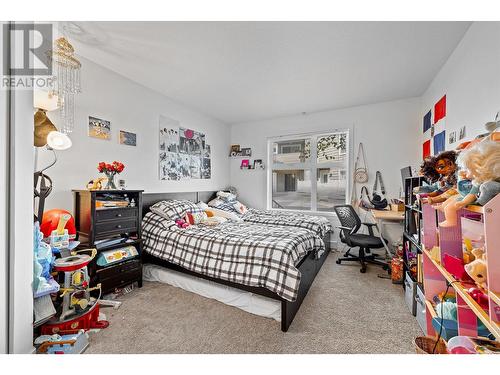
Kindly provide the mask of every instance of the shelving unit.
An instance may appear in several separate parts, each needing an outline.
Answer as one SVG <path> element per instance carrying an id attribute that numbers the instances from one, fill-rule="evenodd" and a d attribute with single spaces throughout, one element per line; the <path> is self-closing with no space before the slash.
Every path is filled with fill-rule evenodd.
<path id="1" fill-rule="evenodd" d="M 425 295 L 427 335 L 437 335 L 431 320 L 436 317 L 436 312 L 432 303 L 433 298 L 446 290 L 448 284 L 451 284 L 449 290 L 455 294 L 457 305 L 457 315 L 458 335 L 478 336 L 478 327 L 477 320 L 478 318 L 496 339 L 500 341 L 500 300 L 498 292 L 500 288 L 500 233 L 498 225 L 500 221 L 500 194 L 483 207 L 477 206 L 469 206 L 457 212 L 458 217 L 457 226 L 448 228 L 439 227 L 438 223 L 444 220 L 444 215 L 429 205 L 422 206 L 423 226 L 422 230 L 423 280 Z M 462 245 L 465 231 L 472 225 L 480 230 L 477 237 L 484 245 L 487 256 L 488 296 L 488 308 L 481 307 L 468 293 L 468 289 L 477 286 L 471 281 L 459 280 L 444 267 L 444 261 L 446 254 L 463 260 L 463 254 Z M 434 248 L 439 251 L 430 252 Z"/>
<path id="2" fill-rule="evenodd" d="M 419 203 L 413 191 L 415 187 L 421 187 L 426 181 L 424 177 L 419 176 L 417 177 L 409 177 L 405 179 L 405 187 L 404 185 L 405 198 L 404 205 L 405 209 L 405 213 L 403 237 L 403 255 L 404 273 L 409 272 L 411 278 L 414 282 L 418 282 L 418 271 L 415 273 L 410 272 L 409 265 L 409 257 L 413 254 L 417 259 L 422 252 L 421 241 L 421 227 L 422 211 Z M 402 286 L 406 286 L 404 282 Z"/>

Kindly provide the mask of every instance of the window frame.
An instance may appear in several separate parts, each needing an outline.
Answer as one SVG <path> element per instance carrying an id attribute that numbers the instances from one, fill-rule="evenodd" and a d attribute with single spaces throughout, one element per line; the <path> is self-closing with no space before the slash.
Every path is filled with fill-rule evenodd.
<path id="1" fill-rule="evenodd" d="M 346 186 L 345 203 L 348 204 L 350 200 L 352 183 L 351 182 L 352 146 L 352 133 L 351 129 L 346 127 L 333 129 L 329 131 L 324 131 L 269 137 L 267 141 L 267 176 L 267 194 L 266 205 L 268 210 L 279 211 L 299 212 L 325 216 L 335 216 L 334 211 L 317 211 L 317 170 L 323 168 L 338 168 L 346 169 Z M 303 140 L 310 139 L 311 143 L 311 151 L 309 161 L 302 163 L 291 163 L 280 166 L 280 170 L 298 170 L 309 170 L 311 178 L 311 208 L 308 210 L 303 210 L 284 208 L 277 208 L 273 207 L 272 202 L 273 174 L 274 169 L 273 156 L 273 143 L 284 141 Z M 330 135 L 336 133 L 346 133 L 347 138 L 346 143 L 347 148 L 345 154 L 347 158 L 347 162 L 331 162 L 317 163 L 317 140 L 322 137 Z"/>

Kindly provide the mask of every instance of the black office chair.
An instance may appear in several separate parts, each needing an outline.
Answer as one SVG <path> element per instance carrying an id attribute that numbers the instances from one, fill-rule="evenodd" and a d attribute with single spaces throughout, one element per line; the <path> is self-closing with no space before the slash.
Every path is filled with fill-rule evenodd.
<path id="1" fill-rule="evenodd" d="M 373 226 L 377 225 L 373 223 L 362 223 L 354 208 L 350 205 L 336 205 L 334 209 L 338 217 L 341 224 L 340 228 L 340 238 L 343 243 L 350 247 L 348 251 L 344 254 L 345 258 L 340 258 L 336 260 L 337 265 L 344 261 L 359 261 L 361 265 L 360 273 L 366 273 L 366 262 L 383 266 L 383 270 L 389 270 L 389 266 L 387 262 L 383 260 L 376 255 L 371 253 L 370 249 L 376 249 L 384 247 L 382 240 L 373 234 Z M 361 226 L 361 224 L 365 225 L 368 229 L 369 234 L 365 234 L 357 233 Z M 359 252 L 357 256 L 350 253 L 351 249 L 355 247 L 359 247 Z M 387 240 L 383 240 L 387 243 Z"/>

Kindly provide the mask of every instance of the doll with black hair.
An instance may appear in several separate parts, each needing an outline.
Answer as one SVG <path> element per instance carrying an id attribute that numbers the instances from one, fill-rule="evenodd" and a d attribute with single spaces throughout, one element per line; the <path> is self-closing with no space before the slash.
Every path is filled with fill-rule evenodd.
<path id="1" fill-rule="evenodd" d="M 428 193 L 427 197 L 422 199 L 422 203 L 430 203 L 430 204 L 443 202 L 451 196 L 455 195 L 457 193 L 455 189 L 457 181 L 456 173 L 457 169 L 456 161 L 457 153 L 454 151 L 445 151 L 435 156 L 427 157 L 423 162 L 421 166 L 420 173 L 425 176 L 432 185 L 423 189 L 419 189 L 418 193 Z"/>

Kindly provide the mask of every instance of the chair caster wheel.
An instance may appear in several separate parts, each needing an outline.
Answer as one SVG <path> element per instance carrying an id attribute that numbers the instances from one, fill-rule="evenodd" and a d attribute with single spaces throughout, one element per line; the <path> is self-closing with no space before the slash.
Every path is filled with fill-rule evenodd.
<path id="1" fill-rule="evenodd" d="M 337 259 L 336 262 L 336 264 L 341 264 L 341 260 L 339 259 Z"/>
<path id="2" fill-rule="evenodd" d="M 366 273 L 366 268 L 361 268 L 360 271 L 360 273 Z"/>

